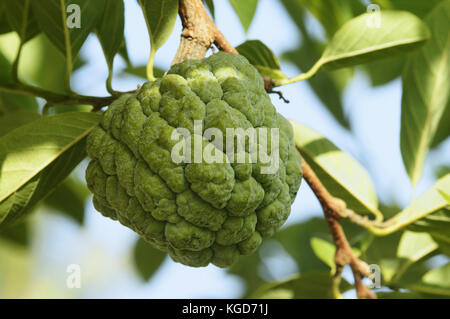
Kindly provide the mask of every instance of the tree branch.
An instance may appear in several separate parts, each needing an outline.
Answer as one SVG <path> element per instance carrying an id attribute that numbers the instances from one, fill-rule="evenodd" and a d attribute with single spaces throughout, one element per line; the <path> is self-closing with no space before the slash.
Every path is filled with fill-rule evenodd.
<path id="1" fill-rule="evenodd" d="M 345 202 L 332 196 L 327 190 L 313 171 L 302 157 L 302 162 L 303 176 L 321 203 L 326 219 L 336 247 L 335 261 L 336 265 L 336 271 L 333 278 L 332 289 L 336 292 L 340 282 L 342 270 L 346 265 L 350 265 L 354 275 L 356 288 L 358 297 L 363 298 L 377 298 L 374 294 L 364 286 L 362 279 L 370 275 L 369 269 L 367 264 L 357 258 L 354 254 L 342 228 L 338 221 L 341 218 L 348 217 L 348 215 Z M 180 0 L 180 7 L 179 12 L 182 22 L 183 28 L 180 45 L 172 64 L 174 64 L 191 59 L 199 59 L 203 58 L 207 51 L 214 42 L 220 50 L 234 54 L 238 53 L 229 43 L 208 15 L 203 5 L 201 0 Z M 271 93 L 274 86 L 272 79 L 263 76 L 266 91 Z"/>
<path id="2" fill-rule="evenodd" d="M 333 279 L 333 288 L 338 287 L 341 280 L 342 269 L 347 265 L 350 265 L 354 276 L 356 290 L 358 298 L 376 298 L 376 295 L 371 292 L 363 283 L 363 278 L 369 276 L 370 272 L 367 264 L 356 257 L 346 237 L 343 229 L 338 220 L 346 216 L 346 203 L 340 199 L 333 197 L 324 186 L 306 161 L 302 158 L 301 164 L 304 178 L 318 199 L 322 207 L 325 217 L 336 247 L 335 258 L 336 270 Z"/>
<path id="3" fill-rule="evenodd" d="M 180 63 L 185 60 L 193 60 L 203 58 L 213 43 L 218 49 L 229 53 L 238 54 L 237 50 L 231 45 L 209 16 L 201 0 L 180 0 L 179 9 L 179 14 L 183 28 L 181 35 L 181 40 L 175 57 L 172 64 Z M 275 85 L 271 77 L 263 76 L 265 89 L 269 93 L 275 93 L 287 103 L 290 103 L 277 91 L 273 91 Z"/>

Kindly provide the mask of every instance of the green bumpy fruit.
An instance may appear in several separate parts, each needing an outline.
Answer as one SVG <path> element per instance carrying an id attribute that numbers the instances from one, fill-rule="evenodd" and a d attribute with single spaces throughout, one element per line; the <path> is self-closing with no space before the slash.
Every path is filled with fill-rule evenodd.
<path id="1" fill-rule="evenodd" d="M 287 121 L 277 113 L 264 88 L 263 80 L 254 67 L 242 56 L 219 52 L 205 59 L 186 61 L 173 66 L 163 78 L 144 84 L 136 94 L 125 94 L 112 103 L 104 114 L 100 124 L 89 136 L 87 142 L 87 152 L 91 160 L 86 171 L 87 185 L 94 195 L 93 204 L 98 211 L 132 229 L 157 248 L 168 252 L 174 261 L 196 267 L 207 266 L 210 262 L 220 267 L 229 267 L 242 255 L 252 254 L 260 245 L 263 238 L 270 237 L 287 219 L 302 178 L 300 155 L 294 146 L 292 129 Z M 249 148 L 245 149 L 246 162 L 227 161 L 220 163 L 205 162 L 177 163 L 171 159 L 171 151 L 177 142 L 171 139 L 173 131 L 181 127 L 194 133 L 194 121 L 202 121 L 203 132 L 209 128 L 219 128 L 224 134 L 222 145 L 226 145 L 226 128 L 277 128 L 279 133 L 279 167 L 274 174 L 261 174 L 262 161 L 250 161 Z M 225 157 L 224 147 L 202 136 L 202 149 L 212 149 L 220 156 Z"/>

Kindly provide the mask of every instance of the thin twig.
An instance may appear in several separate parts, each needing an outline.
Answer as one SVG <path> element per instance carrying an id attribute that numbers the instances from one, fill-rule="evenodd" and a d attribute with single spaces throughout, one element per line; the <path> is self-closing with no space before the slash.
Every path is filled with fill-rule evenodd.
<path id="1" fill-rule="evenodd" d="M 354 253 L 347 239 L 343 229 L 338 220 L 346 216 L 346 206 L 345 202 L 332 196 L 324 186 L 307 162 L 303 158 L 301 163 L 304 178 L 318 199 L 321 205 L 336 247 L 335 258 L 336 270 L 333 278 L 332 289 L 336 290 L 341 280 L 342 269 L 347 265 L 350 265 L 354 276 L 356 290 L 358 298 L 376 298 L 376 295 L 371 292 L 362 282 L 363 278 L 370 275 L 368 265 L 359 259 Z"/>

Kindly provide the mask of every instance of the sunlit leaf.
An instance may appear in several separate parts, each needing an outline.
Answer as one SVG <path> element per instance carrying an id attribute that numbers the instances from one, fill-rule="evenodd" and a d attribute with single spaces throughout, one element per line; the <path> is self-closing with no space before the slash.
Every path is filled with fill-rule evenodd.
<path id="1" fill-rule="evenodd" d="M 31 1 L 34 14 L 40 28 L 47 36 L 49 39 L 67 59 L 74 60 L 87 37 L 93 30 L 97 24 L 103 10 L 104 0 L 97 0 L 93 1 L 87 0 L 42 0 L 38 1 Z"/>
<path id="2" fill-rule="evenodd" d="M 370 245 L 363 255 L 363 260 L 370 264 L 375 264 L 380 266 L 383 281 L 389 282 L 396 272 L 398 268 L 400 261 L 397 257 L 397 248 L 401 238 L 402 232 L 397 232 L 383 237 L 375 236 L 374 237 Z"/>
<path id="3" fill-rule="evenodd" d="M 444 209 L 431 214 L 430 214 L 425 217 L 418 220 L 407 228 L 417 232 L 425 232 L 431 235 L 433 239 L 439 246 L 440 251 L 446 255 L 450 256 L 450 210 Z"/>
<path id="4" fill-rule="evenodd" d="M 44 203 L 47 206 L 69 217 L 81 225 L 83 224 L 85 215 L 85 201 L 89 195 L 89 192 L 84 182 L 78 181 L 75 177 L 65 179 L 59 186 L 45 198 Z"/>
<path id="5" fill-rule="evenodd" d="M 31 8 L 31 4 L 32 0 L 4 0 L 4 5 L 5 15 L 8 20 L 10 25 L 13 30 L 17 32 L 23 43 L 34 37 L 38 32 L 39 34 L 39 29 L 33 15 Z"/>
<path id="6" fill-rule="evenodd" d="M 246 297 L 258 287 L 266 281 L 261 277 L 260 272 L 261 268 L 266 267 L 262 261 L 261 257 L 258 253 L 254 253 L 248 256 L 241 256 L 236 263 L 231 266 L 227 271 L 232 274 L 240 277 L 245 284 L 245 292 L 242 297 Z"/>
<path id="7" fill-rule="evenodd" d="M 26 111 L 18 111 L 7 113 L 0 117 L 0 137 L 8 133 L 12 130 L 18 127 L 40 118 L 40 115 L 34 112 Z"/>
<path id="8" fill-rule="evenodd" d="M 105 1 L 102 16 L 96 28 L 96 33 L 102 46 L 103 51 L 108 65 L 111 70 L 114 58 L 124 40 L 124 5 L 123 0 L 115 0 L 113 1 Z"/>
<path id="9" fill-rule="evenodd" d="M 140 65 L 136 66 L 130 66 L 123 69 L 121 75 L 128 74 L 130 74 L 139 77 L 143 79 L 146 79 L 146 65 Z M 162 77 L 163 76 L 165 72 L 162 68 L 158 67 L 154 67 L 154 76 L 158 78 Z"/>
<path id="10" fill-rule="evenodd" d="M 429 255 L 435 251 L 438 247 L 437 243 L 433 239 L 428 233 L 422 233 L 407 231 L 405 231 L 402 236 L 399 243 L 397 250 L 398 265 L 395 273 L 389 280 L 393 282 L 398 281 L 408 269 L 415 263 Z"/>

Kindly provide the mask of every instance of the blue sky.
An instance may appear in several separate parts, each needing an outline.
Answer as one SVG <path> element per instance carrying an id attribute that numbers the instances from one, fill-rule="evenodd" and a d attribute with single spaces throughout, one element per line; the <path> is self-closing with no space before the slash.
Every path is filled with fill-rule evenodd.
<path id="1" fill-rule="evenodd" d="M 92 297 L 180 298 L 213 297 L 219 298 L 238 297 L 244 289 L 239 279 L 214 266 L 198 269 L 186 267 L 167 259 L 149 283 L 143 283 L 134 272 L 131 257 L 131 248 L 137 238 L 134 233 L 119 224 L 103 217 L 88 202 L 86 224 L 83 228 L 60 216 L 43 212 L 34 217 L 36 223 L 33 247 L 33 260 L 37 266 L 33 271 L 33 276 L 41 282 L 51 282 L 56 295 L 65 296 Z M 287 105 L 272 95 L 272 100 L 278 111 L 289 119 L 308 125 L 330 139 L 340 148 L 356 157 L 368 170 L 380 198 L 385 201 L 395 201 L 402 206 L 407 205 L 414 194 L 402 163 L 399 145 L 401 90 L 401 81 L 397 80 L 383 87 L 372 88 L 367 78 L 357 70 L 354 78 L 346 90 L 344 96 L 345 112 L 349 114 L 353 130 L 352 135 L 339 127 L 311 91 L 307 83 L 299 83 L 280 88 L 291 103 Z M 278 1 L 260 0 L 256 15 L 247 35 L 243 31 L 237 17 L 226 0 L 215 1 L 217 25 L 233 45 L 237 45 L 248 39 L 260 39 L 278 55 L 287 50 L 296 48 L 300 42 L 296 28 Z M 107 94 L 104 84 L 107 76 L 107 69 L 98 40 L 91 35 L 81 51 L 89 63 L 73 75 L 72 83 L 76 91 L 85 94 L 98 95 Z M 126 36 L 129 54 L 134 65 L 146 64 L 149 52 L 149 43 L 145 23 L 136 1 L 126 0 Z M 286 224 L 292 224 L 321 213 L 320 206 L 304 182 Z M 432 164 L 449 162 L 450 142 L 443 146 L 431 154 L 422 179 L 415 192 L 417 196 L 433 184 Z M 279 247 L 280 255 L 265 259 L 273 271 L 265 276 L 269 279 L 280 279 L 297 271 L 295 264 Z M 156 65 L 168 69 L 178 47 L 181 24 L 177 21 L 174 31 L 168 41 L 156 54 Z M 65 288 L 66 266 L 73 263 L 81 265 L 83 290 L 79 291 L 69 291 Z M 113 85 L 116 90 L 131 90 L 144 81 L 132 76 L 114 78 Z M 293 66 L 282 61 L 282 70 L 290 77 L 300 72 Z M 320 36 L 323 32 L 311 17 L 309 26 Z M 116 59 L 115 68 L 120 69 L 124 64 L 120 59 Z M 266 245 L 277 245 L 269 241 Z"/>

